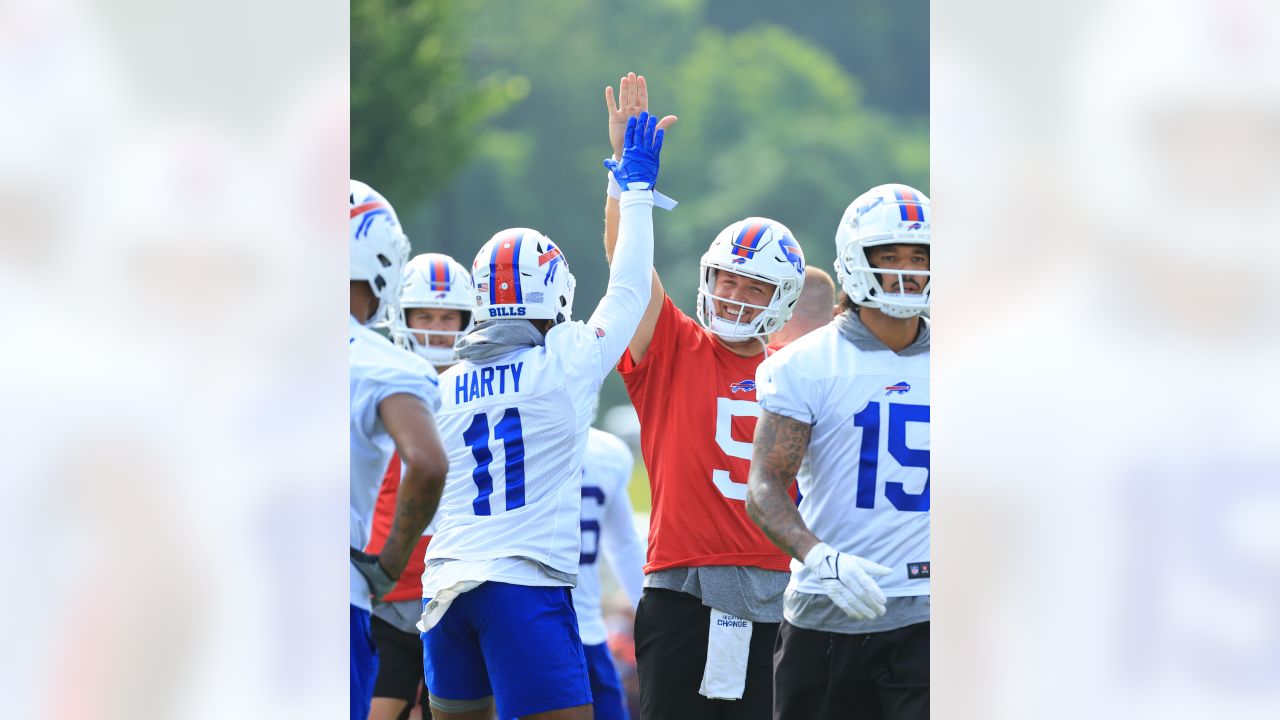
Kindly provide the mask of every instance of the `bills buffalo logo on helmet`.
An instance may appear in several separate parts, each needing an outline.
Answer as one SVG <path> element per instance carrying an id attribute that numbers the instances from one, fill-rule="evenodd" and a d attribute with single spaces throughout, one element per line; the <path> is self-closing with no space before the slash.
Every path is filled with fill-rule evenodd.
<path id="1" fill-rule="evenodd" d="M 778 242 L 779 246 L 783 253 L 786 260 L 791 263 L 798 273 L 804 273 L 804 260 L 803 255 L 796 241 L 788 235 L 783 235 Z"/>
<path id="2" fill-rule="evenodd" d="M 540 267 L 549 263 L 544 279 L 544 285 L 549 285 L 553 280 L 558 266 L 565 263 L 563 255 L 559 248 L 552 243 L 547 242 L 547 251 L 541 254 L 538 259 L 538 263 Z"/>
<path id="3" fill-rule="evenodd" d="M 376 217 L 383 216 L 390 219 L 390 213 L 389 206 L 375 199 L 371 196 L 361 204 L 351 209 L 350 214 L 350 219 L 361 218 L 355 234 L 356 239 L 367 236 Z"/>

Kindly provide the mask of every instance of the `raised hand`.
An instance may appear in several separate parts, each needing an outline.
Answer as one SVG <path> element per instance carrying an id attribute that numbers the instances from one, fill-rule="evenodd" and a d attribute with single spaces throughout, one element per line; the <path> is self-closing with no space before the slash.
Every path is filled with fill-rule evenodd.
<path id="1" fill-rule="evenodd" d="M 624 145 L 626 128 L 628 119 L 648 110 L 648 96 L 647 83 L 643 75 L 637 76 L 633 71 L 620 79 L 616 101 L 613 86 L 605 86 L 605 97 L 608 120 L 608 129 L 614 160 L 620 160 Z M 659 120 L 656 127 L 660 130 L 664 130 L 678 120 L 677 116 L 669 115 Z"/>
<path id="2" fill-rule="evenodd" d="M 656 183 L 659 167 L 659 157 L 665 131 L 657 128 L 658 120 L 645 112 L 641 112 L 639 116 L 628 118 L 625 130 L 621 162 L 610 159 L 604 160 L 604 164 L 612 173 L 620 186 L 628 190 L 652 189 Z"/>

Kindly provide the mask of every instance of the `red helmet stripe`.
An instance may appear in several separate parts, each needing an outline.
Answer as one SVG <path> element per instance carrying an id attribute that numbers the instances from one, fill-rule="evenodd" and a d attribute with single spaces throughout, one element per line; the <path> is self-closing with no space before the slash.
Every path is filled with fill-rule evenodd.
<path id="1" fill-rule="evenodd" d="M 431 264 L 431 288 L 433 292 L 447 292 L 449 288 L 450 275 L 448 266 L 445 260 L 441 259 L 434 259 Z"/>
<path id="2" fill-rule="evenodd" d="M 733 254 L 738 256 L 751 257 L 755 251 L 758 242 L 768 224 L 762 224 L 758 223 L 749 226 L 740 233 L 738 240 L 733 243 L 734 247 Z"/>
<path id="3" fill-rule="evenodd" d="M 386 203 L 379 201 L 374 201 L 362 204 L 350 209 L 350 218 L 353 219 L 362 214 L 368 211 L 376 209 L 385 209 L 388 207 Z"/>
<path id="4" fill-rule="evenodd" d="M 490 304 L 518 304 L 522 302 L 522 294 L 519 285 L 518 255 L 522 233 L 514 233 L 495 245 L 491 258 L 490 297 Z"/>

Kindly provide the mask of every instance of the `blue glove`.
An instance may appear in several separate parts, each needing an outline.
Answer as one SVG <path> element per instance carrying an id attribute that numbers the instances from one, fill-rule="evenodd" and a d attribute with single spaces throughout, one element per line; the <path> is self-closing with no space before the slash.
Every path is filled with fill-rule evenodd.
<path id="1" fill-rule="evenodd" d="M 630 190 L 652 189 L 656 183 L 659 167 L 659 158 L 665 130 L 656 130 L 657 118 L 643 111 L 639 116 L 629 117 L 624 138 L 624 146 L 621 162 L 615 162 L 612 158 L 604 160 L 604 166 L 611 171 L 621 187 Z"/>

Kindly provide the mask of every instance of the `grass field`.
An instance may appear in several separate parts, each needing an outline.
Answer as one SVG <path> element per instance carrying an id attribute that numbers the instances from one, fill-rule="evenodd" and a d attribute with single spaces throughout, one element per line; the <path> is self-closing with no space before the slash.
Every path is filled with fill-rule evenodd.
<path id="1" fill-rule="evenodd" d="M 630 481 L 628 485 L 628 494 L 634 511 L 648 513 L 651 509 L 651 497 L 646 468 L 643 463 L 637 458 Z"/>

